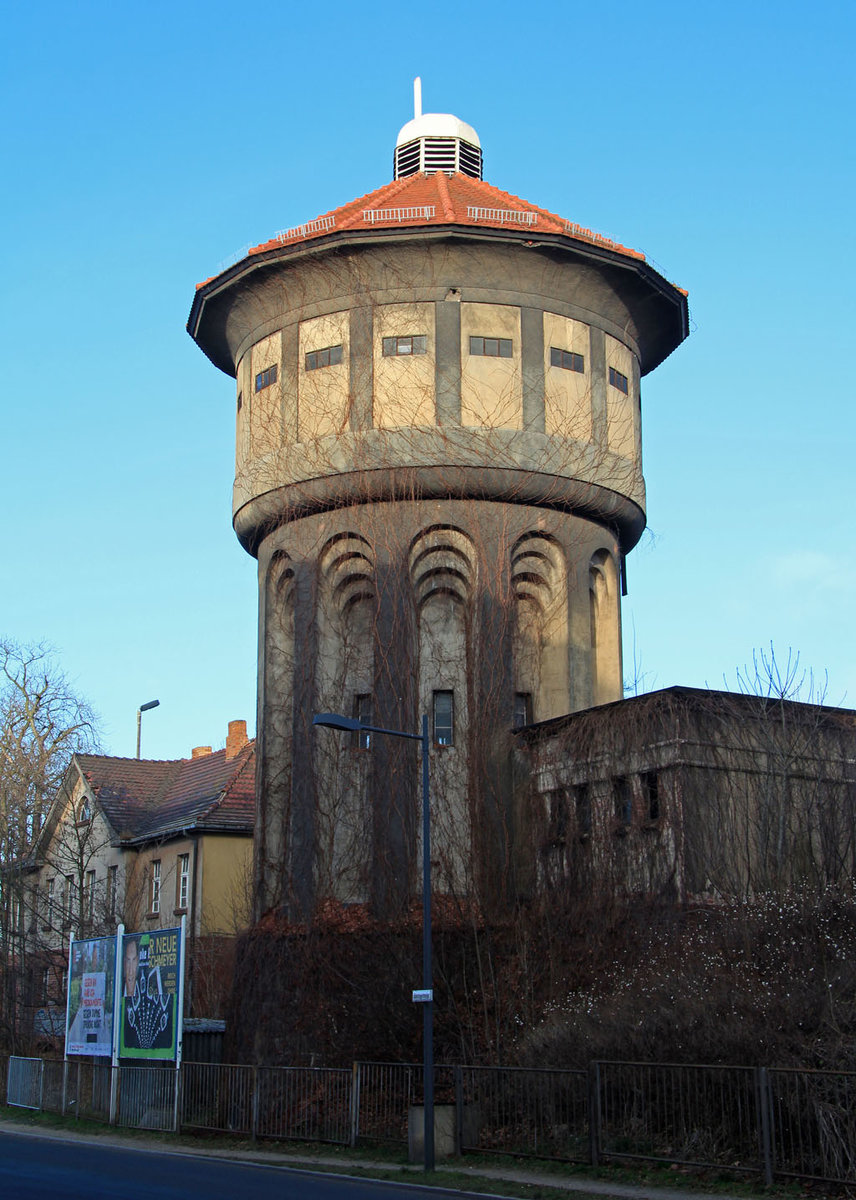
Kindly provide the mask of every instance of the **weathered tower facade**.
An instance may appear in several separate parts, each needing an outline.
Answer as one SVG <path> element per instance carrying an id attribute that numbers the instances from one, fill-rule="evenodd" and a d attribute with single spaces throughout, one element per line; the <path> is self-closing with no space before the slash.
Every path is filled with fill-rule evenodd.
<path id="1" fill-rule="evenodd" d="M 259 565 L 257 916 L 274 906 L 302 914 L 327 897 L 389 913 L 418 889 L 417 771 L 412 743 L 378 736 L 353 740 L 311 729 L 314 712 L 337 711 L 388 727 L 416 730 L 425 711 L 433 726 L 432 814 L 438 890 L 498 903 L 519 874 L 517 852 L 526 815 L 518 811 L 508 765 L 509 732 L 517 726 L 618 699 L 622 696 L 620 602 L 623 561 L 646 525 L 641 456 L 640 381 L 687 336 L 687 297 L 629 250 L 483 182 L 479 139 L 472 128 L 446 114 L 417 115 L 398 135 L 394 182 L 302 226 L 283 231 L 198 288 L 187 328 L 214 364 L 236 379 L 237 439 L 233 526 Z"/>

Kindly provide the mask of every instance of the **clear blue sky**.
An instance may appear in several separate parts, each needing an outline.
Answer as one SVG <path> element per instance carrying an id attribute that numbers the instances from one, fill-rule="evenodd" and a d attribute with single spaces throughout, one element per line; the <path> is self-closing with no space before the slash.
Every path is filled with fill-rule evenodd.
<path id="1" fill-rule="evenodd" d="M 34 0 L 5 10 L 0 68 L 2 168 L 2 526 L 0 635 L 53 642 L 64 668 L 103 717 L 106 750 L 133 754 L 136 707 L 157 696 L 162 708 L 144 717 L 144 755 L 178 757 L 200 742 L 222 746 L 230 717 L 255 718 L 256 567 L 230 532 L 234 383 L 211 366 L 184 331 L 194 285 L 236 251 L 389 182 L 396 131 L 412 114 L 412 77 L 422 75 L 425 111 L 452 111 L 480 132 L 488 181 L 645 252 L 664 275 L 690 290 L 692 336 L 642 387 L 650 533 L 629 559 L 630 595 L 624 610 L 627 675 L 635 652 L 647 686 L 723 684 L 759 645 L 800 649 L 804 664 L 829 673 L 829 700 L 856 705 L 854 518 L 854 149 L 856 5 L 850 2 L 671 2 L 429 4 L 398 9 L 339 3 L 56 3 Z"/>

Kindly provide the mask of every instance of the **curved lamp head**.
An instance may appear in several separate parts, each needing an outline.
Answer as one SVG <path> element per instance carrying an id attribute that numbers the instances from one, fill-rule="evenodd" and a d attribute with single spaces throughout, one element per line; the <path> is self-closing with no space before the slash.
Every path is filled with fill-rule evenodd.
<path id="1" fill-rule="evenodd" d="M 321 726 L 351 732 L 356 732 L 364 728 L 359 720 L 334 713 L 320 713 L 313 716 L 312 722 L 313 726 Z"/>

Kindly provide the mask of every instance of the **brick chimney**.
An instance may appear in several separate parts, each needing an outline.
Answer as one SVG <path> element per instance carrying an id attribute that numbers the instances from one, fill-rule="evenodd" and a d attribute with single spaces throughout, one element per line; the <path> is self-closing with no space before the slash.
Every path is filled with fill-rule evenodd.
<path id="1" fill-rule="evenodd" d="M 212 753 L 212 746 L 199 746 L 193 748 L 191 754 L 191 758 L 194 759 L 209 755 Z"/>
<path id="2" fill-rule="evenodd" d="M 236 756 L 240 751 L 248 742 L 246 720 L 234 720 L 229 722 L 226 744 L 226 760 L 230 759 Z"/>

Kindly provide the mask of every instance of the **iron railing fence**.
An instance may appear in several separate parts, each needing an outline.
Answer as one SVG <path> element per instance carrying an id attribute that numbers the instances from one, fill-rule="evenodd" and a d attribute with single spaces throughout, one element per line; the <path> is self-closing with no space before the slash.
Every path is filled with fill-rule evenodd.
<path id="1" fill-rule="evenodd" d="M 282 1140 L 302 1140 L 348 1145 L 351 1141 L 351 1100 L 353 1072 L 347 1069 L 319 1068 L 259 1067 L 257 1071 L 257 1136 Z"/>
<path id="2" fill-rule="evenodd" d="M 355 1065 L 355 1118 L 354 1137 L 361 1140 L 408 1144 L 408 1115 L 411 1107 L 423 1104 L 424 1069 L 422 1065 L 395 1063 L 376 1063 L 360 1062 Z M 434 1080 L 434 1101 L 436 1106 L 456 1104 L 455 1067 L 436 1064 Z"/>
<path id="3" fill-rule="evenodd" d="M 181 1067 L 180 1124 L 187 1128 L 239 1134 L 254 1135 L 254 1098 L 256 1083 L 255 1075 L 256 1069 L 251 1066 L 185 1062 Z"/>
<path id="4" fill-rule="evenodd" d="M 588 1073 L 584 1071 L 498 1067 L 463 1067 L 456 1069 L 459 1081 L 458 1116 L 458 1140 L 461 1152 L 469 1151 L 553 1158 L 576 1162 L 589 1162 L 590 1151 Z"/>
<path id="5" fill-rule="evenodd" d="M 856 1072 L 599 1061 L 584 1071 L 439 1065 L 435 1070 L 435 1101 L 448 1128 L 453 1123 L 457 1150 L 586 1162 L 641 1159 L 759 1174 L 768 1185 L 777 1176 L 856 1185 Z M 179 1072 L 170 1064 L 111 1067 L 108 1063 L 1 1057 L 0 1094 L 10 1104 L 75 1115 L 127 1127 L 172 1131 L 181 1127 L 265 1138 L 350 1144 L 380 1142 L 407 1144 L 409 1109 L 424 1103 L 422 1065 L 356 1062 L 351 1070 L 184 1063 Z"/>
<path id="6" fill-rule="evenodd" d="M 638 1063 L 609 1061 L 593 1063 L 594 1080 L 592 1102 L 598 1108 L 592 1119 L 598 1135 L 593 1157 L 646 1159 L 703 1167 L 723 1167 L 740 1172 L 757 1172 L 764 1159 L 760 1133 L 760 1100 L 756 1070 L 746 1067 Z"/>
<path id="7" fill-rule="evenodd" d="M 769 1069 L 767 1073 L 773 1167 L 776 1175 L 848 1184 L 856 1183 L 856 1072 L 783 1069 Z"/>

